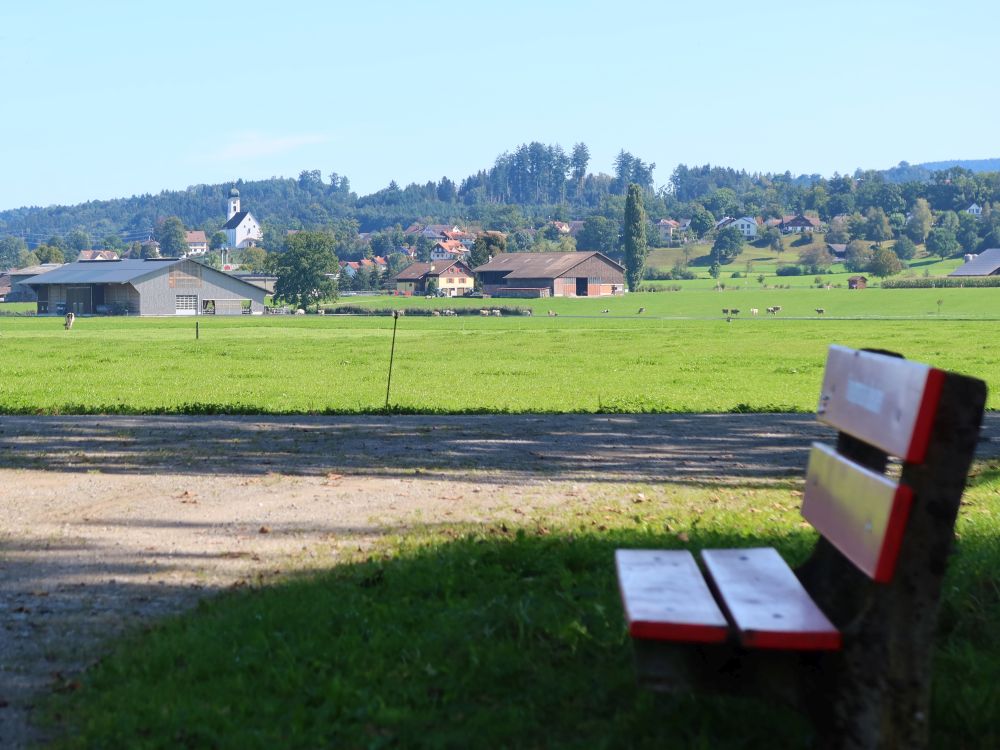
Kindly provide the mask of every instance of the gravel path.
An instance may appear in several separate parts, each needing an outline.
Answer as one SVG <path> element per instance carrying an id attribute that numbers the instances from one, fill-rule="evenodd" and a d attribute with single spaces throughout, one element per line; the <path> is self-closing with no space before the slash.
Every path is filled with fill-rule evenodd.
<path id="1" fill-rule="evenodd" d="M 54 687 L 71 686 L 76 675 L 99 655 L 102 642 L 136 623 L 187 608 L 200 598 L 229 587 L 265 581 L 289 571 L 330 566 L 346 551 L 369 547 L 378 537 L 410 524 L 489 520 L 556 506 L 570 492 L 597 496 L 610 484 L 728 481 L 765 482 L 804 471 L 809 440 L 830 437 L 809 415 L 562 415 L 554 416 L 416 417 L 2 417 L 0 430 L 0 748 L 21 748 L 46 738 L 29 720 L 35 696 Z M 1000 414 L 988 416 L 981 455 L 1000 456 Z"/>

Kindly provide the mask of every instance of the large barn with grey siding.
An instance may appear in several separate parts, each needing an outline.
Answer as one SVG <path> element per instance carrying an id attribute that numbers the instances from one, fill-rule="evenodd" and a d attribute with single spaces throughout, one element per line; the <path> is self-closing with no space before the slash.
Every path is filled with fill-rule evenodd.
<path id="1" fill-rule="evenodd" d="M 979 276 L 1000 276 L 1000 248 L 990 248 L 977 255 L 967 256 L 967 262 L 948 275 L 956 277 Z"/>
<path id="2" fill-rule="evenodd" d="M 38 295 L 37 310 L 39 315 L 60 315 L 70 312 L 80 315 L 120 314 L 147 315 L 263 314 L 265 289 L 189 259 L 132 259 L 113 261 L 78 261 L 36 276 L 26 282 Z"/>
<path id="3" fill-rule="evenodd" d="M 607 296 L 624 294 L 624 267 L 599 252 L 551 252 L 547 253 L 506 253 L 500 254 L 474 270 L 481 280 L 484 292 L 497 297 L 560 297 Z"/>

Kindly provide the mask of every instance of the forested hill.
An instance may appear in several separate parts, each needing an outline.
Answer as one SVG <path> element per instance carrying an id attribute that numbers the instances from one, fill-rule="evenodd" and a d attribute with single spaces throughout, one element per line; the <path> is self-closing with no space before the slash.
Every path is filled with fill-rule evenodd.
<path id="1" fill-rule="evenodd" d="M 231 188 L 238 187 L 243 209 L 251 211 L 267 229 L 283 236 L 286 229 L 321 228 L 345 219 L 355 221 L 361 231 L 371 231 L 398 224 L 405 226 L 417 220 L 460 223 L 475 222 L 503 230 L 534 223 L 538 218 L 569 218 L 598 211 L 609 198 L 622 198 L 629 183 L 636 182 L 652 195 L 654 166 L 622 149 L 608 173 L 591 173 L 589 149 L 580 142 L 568 153 L 559 146 L 534 142 L 498 156 L 492 166 L 457 182 L 449 178 L 401 187 L 394 182 L 378 192 L 360 198 L 351 190 L 348 178 L 333 172 L 324 178 L 319 170 L 304 170 L 297 179 L 279 178 L 212 185 L 197 185 L 184 190 L 65 206 L 19 208 L 0 212 L 0 236 L 21 237 L 31 246 L 81 230 L 95 242 L 114 236 L 126 241 L 147 239 L 164 218 L 177 215 L 188 229 L 204 229 L 209 237 L 225 223 L 225 202 Z"/>
<path id="2" fill-rule="evenodd" d="M 891 218 L 904 216 L 917 198 L 925 198 L 935 211 L 962 211 L 973 202 L 983 206 L 1000 201 L 1000 172 L 980 172 L 985 166 L 1000 169 L 1000 159 L 954 163 L 975 166 L 976 172 L 958 165 L 931 171 L 936 164 L 911 165 L 904 162 L 889 170 L 871 170 L 832 176 L 751 173 L 726 167 L 679 165 L 654 191 L 654 165 L 622 149 L 606 173 L 591 170 L 589 148 L 580 142 L 567 151 L 560 146 L 533 142 L 497 156 L 493 165 L 457 182 L 449 178 L 401 187 L 394 182 L 373 194 L 357 197 L 345 176 L 308 169 L 295 177 L 236 182 L 244 209 L 253 212 L 264 228 L 264 247 L 279 249 L 288 229 L 355 229 L 367 233 L 413 222 L 472 225 L 504 231 L 539 226 L 552 219 L 565 221 L 599 215 L 620 226 L 627 186 L 635 182 L 643 188 L 649 218 L 691 219 L 709 227 L 724 216 L 757 216 L 768 218 L 810 210 L 822 219 L 879 209 Z M 0 243 L 11 247 L 35 246 L 74 234 L 76 240 L 98 248 L 147 239 L 167 217 L 178 217 L 187 229 L 203 229 L 210 238 L 225 223 L 225 204 L 232 182 L 69 206 L 19 208 L 0 212 Z"/>

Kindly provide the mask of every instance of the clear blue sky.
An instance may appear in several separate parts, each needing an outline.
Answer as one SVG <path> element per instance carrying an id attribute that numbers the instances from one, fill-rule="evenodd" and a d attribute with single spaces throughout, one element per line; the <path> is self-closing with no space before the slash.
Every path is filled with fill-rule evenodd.
<path id="1" fill-rule="evenodd" d="M 608 171 L 621 147 L 656 165 L 656 184 L 665 184 L 676 164 L 718 164 L 751 170 L 825 174 L 944 159 L 1000 157 L 1000 104 L 995 53 L 1000 6 L 995 0 L 936 2 L 918 0 L 707 2 L 555 0 L 364 2 L 138 2 L 5 2 L 0 13 L 0 69 L 3 73 L 0 120 L 0 208 L 81 202 L 232 180 L 297 175 L 304 168 L 346 174 L 360 195 L 389 184 L 464 177 L 491 164 L 497 155 L 527 141 L 590 146 L 592 171 Z"/>

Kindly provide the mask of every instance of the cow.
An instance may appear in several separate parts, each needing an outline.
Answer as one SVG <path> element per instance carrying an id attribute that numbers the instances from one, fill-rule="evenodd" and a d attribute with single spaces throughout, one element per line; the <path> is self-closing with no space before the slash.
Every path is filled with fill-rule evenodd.
<path id="1" fill-rule="evenodd" d="M 825 313 L 825 309 L 823 308 L 816 308 L 815 311 L 818 315 L 822 315 Z"/>
<path id="2" fill-rule="evenodd" d="M 637 314 L 643 314 L 645 311 L 645 307 L 640 307 Z"/>
<path id="3" fill-rule="evenodd" d="M 750 311 L 752 316 L 757 316 L 759 312 L 759 308 L 751 308 Z"/>
<path id="4" fill-rule="evenodd" d="M 729 316 L 730 312 L 731 311 L 727 308 L 723 308 L 725 309 L 722 309 L 722 314 L 725 316 Z"/>

